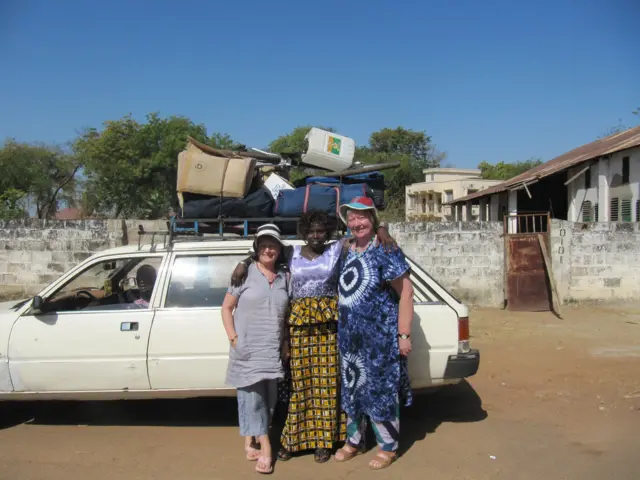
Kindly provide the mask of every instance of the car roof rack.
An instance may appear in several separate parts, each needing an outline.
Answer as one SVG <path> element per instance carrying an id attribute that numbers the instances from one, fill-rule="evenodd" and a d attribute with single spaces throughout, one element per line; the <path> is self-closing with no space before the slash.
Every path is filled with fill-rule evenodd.
<path id="1" fill-rule="evenodd" d="M 144 236 L 151 235 L 151 248 L 156 247 L 156 237 L 162 236 L 162 246 L 169 248 L 178 242 L 209 241 L 218 241 L 254 238 L 258 227 L 268 223 L 276 224 L 280 228 L 283 238 L 290 239 L 297 237 L 299 217 L 234 218 L 204 218 L 190 219 L 178 218 L 174 216 L 167 223 L 167 230 L 146 231 L 142 225 L 138 226 L 138 249 L 143 248 L 142 240 Z"/>

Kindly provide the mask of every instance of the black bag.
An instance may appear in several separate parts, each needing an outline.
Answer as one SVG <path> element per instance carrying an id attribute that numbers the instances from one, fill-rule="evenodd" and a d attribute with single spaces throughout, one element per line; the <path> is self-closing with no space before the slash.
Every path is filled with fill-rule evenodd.
<path id="1" fill-rule="evenodd" d="M 225 217 L 226 218 L 264 218 L 273 216 L 273 212 L 274 202 L 268 189 L 263 187 L 253 193 L 242 199 L 227 199 L 203 195 L 184 193 L 184 204 L 181 214 L 181 218 L 186 219 L 209 218 Z"/>

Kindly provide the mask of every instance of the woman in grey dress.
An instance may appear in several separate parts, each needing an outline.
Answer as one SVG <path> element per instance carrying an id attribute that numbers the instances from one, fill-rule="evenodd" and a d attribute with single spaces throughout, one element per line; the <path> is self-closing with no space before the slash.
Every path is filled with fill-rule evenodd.
<path id="1" fill-rule="evenodd" d="M 288 347 L 284 326 L 288 312 L 287 273 L 277 266 L 283 248 L 278 227 L 270 223 L 259 228 L 254 244 L 255 260 L 249 268 L 246 281 L 239 287 L 230 286 L 222 304 L 222 320 L 231 345 L 226 382 L 237 389 L 240 435 L 244 437 L 247 460 L 257 460 L 256 470 L 261 473 L 272 473 L 272 451 L 268 435 L 269 427 L 277 399 L 277 382 L 284 377 L 282 358 L 288 356 Z M 260 451 L 256 447 L 256 440 L 260 445 Z"/>

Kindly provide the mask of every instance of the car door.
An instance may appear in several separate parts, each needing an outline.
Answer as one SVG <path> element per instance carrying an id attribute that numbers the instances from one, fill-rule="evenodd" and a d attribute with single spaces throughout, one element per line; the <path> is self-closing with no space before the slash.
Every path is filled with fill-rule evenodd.
<path id="1" fill-rule="evenodd" d="M 151 388 L 155 390 L 217 390 L 219 394 L 224 394 L 230 389 L 225 383 L 229 349 L 229 342 L 222 323 L 221 307 L 233 270 L 239 261 L 247 256 L 246 251 L 217 252 L 177 252 L 171 257 L 164 296 L 156 313 L 149 343 L 148 366 Z"/>
<path id="2" fill-rule="evenodd" d="M 157 290 L 153 284 L 145 287 L 144 293 L 138 289 L 129 289 L 128 285 L 135 284 L 136 272 L 155 272 L 157 278 L 161 278 L 165 254 L 146 254 L 142 253 L 98 258 L 89 262 L 73 276 L 61 279 L 60 285 L 45 291 L 43 313 L 36 313 L 31 307 L 14 323 L 9 342 L 9 369 L 15 391 L 20 392 L 136 391 L 149 389 L 146 361 L 148 340 L 154 314 L 153 304 Z M 134 290 L 141 299 L 135 299 Z"/>

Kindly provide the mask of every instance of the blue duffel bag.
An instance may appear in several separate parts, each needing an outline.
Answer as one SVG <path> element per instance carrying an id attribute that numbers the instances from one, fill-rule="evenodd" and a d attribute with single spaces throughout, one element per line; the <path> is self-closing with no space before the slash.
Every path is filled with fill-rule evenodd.
<path id="1" fill-rule="evenodd" d="M 296 186 L 302 186 L 303 183 L 310 184 L 342 185 L 349 186 L 364 184 L 368 185 L 371 189 L 371 193 L 367 193 L 374 201 L 376 207 L 381 210 L 385 208 L 385 197 L 384 193 L 386 188 L 384 174 L 377 172 L 371 172 L 340 177 L 333 177 L 313 176 L 302 179 L 296 182 Z"/>
<path id="2" fill-rule="evenodd" d="M 339 192 L 339 186 L 332 187 L 319 185 L 307 185 L 307 186 L 294 189 L 286 189 L 280 191 L 276 200 L 275 211 L 275 216 L 284 217 L 297 217 L 308 211 L 317 210 L 323 211 L 333 216 L 337 215 Z"/>
<path id="3" fill-rule="evenodd" d="M 275 207 L 275 216 L 284 217 L 295 217 L 299 216 L 303 213 L 316 210 L 323 211 L 334 217 L 338 215 L 338 209 L 340 205 L 350 202 L 353 198 L 361 196 L 367 196 L 372 198 L 372 192 L 370 187 L 365 184 L 355 184 L 351 185 L 339 184 L 334 186 L 317 184 L 310 184 L 305 187 L 301 187 L 294 189 L 281 190 L 278 195 Z"/>

